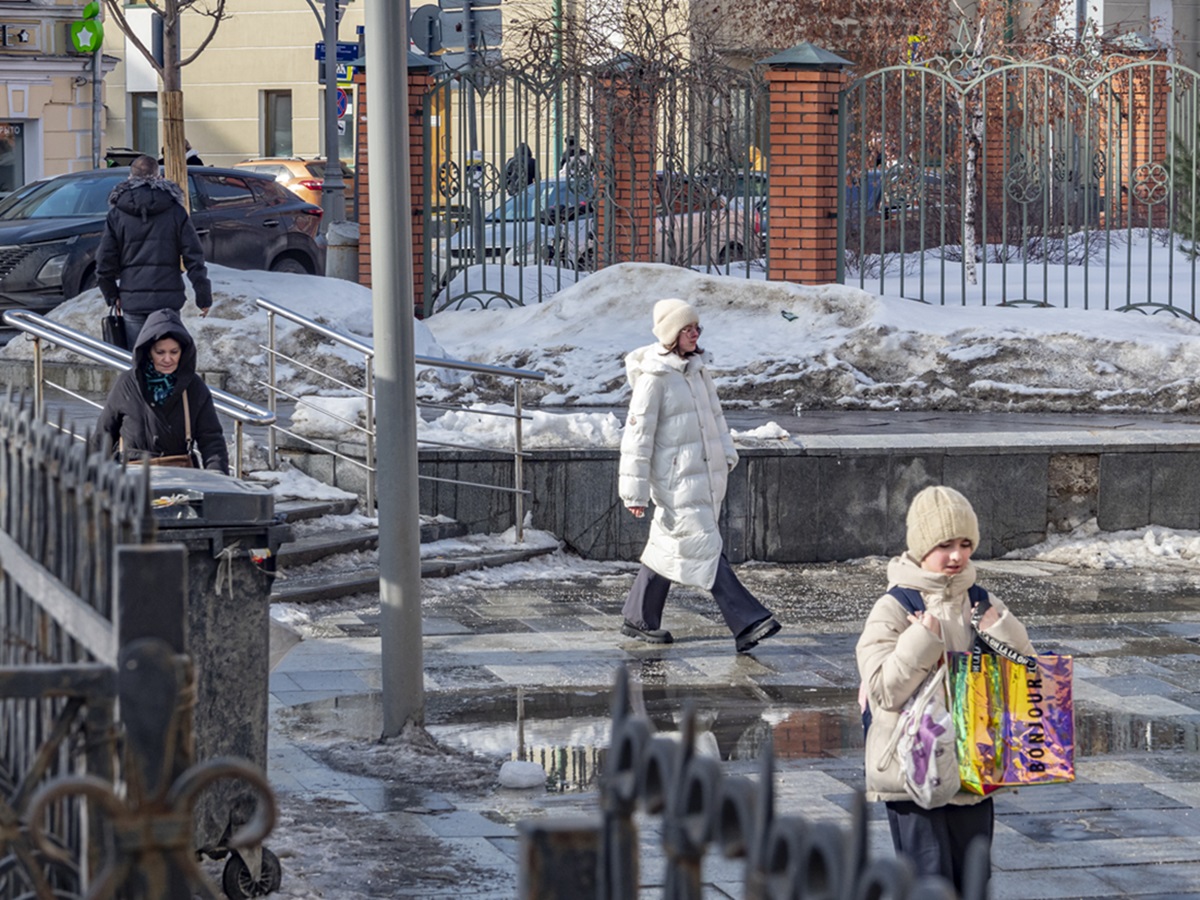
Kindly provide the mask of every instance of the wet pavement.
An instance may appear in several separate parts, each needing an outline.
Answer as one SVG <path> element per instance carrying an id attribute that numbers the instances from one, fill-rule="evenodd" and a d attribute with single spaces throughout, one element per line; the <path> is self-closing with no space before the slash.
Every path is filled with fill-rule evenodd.
<path id="1" fill-rule="evenodd" d="M 504 584 L 462 577 L 424 588 L 427 730 L 452 757 L 441 769 L 409 746 L 380 745 L 378 609 L 368 599 L 317 615 L 313 635 L 288 651 L 272 675 L 272 737 L 269 773 L 290 822 L 317 808 L 375 863 L 338 876 L 338 883 L 292 896 L 361 897 L 513 897 L 516 883 L 516 820 L 596 812 L 596 780 L 606 748 L 609 694 L 616 668 L 627 665 L 639 690 L 634 694 L 661 732 L 673 729 L 686 699 L 698 703 L 701 750 L 721 757 L 729 771 L 753 775 L 757 752 L 769 734 L 776 749 L 779 811 L 844 824 L 853 791 L 861 785 L 862 733 L 856 707 L 853 650 L 862 620 L 885 582 L 882 559 L 857 564 L 785 567 L 752 563 L 738 568 L 745 583 L 775 610 L 785 629 L 751 654 L 738 656 L 709 596 L 677 588 L 671 594 L 664 623 L 677 637 L 674 645 L 650 646 L 620 636 L 620 607 L 633 568 L 529 566 L 525 579 Z M 1200 573 L 1186 570 L 1083 572 L 1041 562 L 980 562 L 981 582 L 1022 615 L 1039 650 L 1074 655 L 1078 780 L 997 797 L 993 897 L 1176 897 L 1200 894 Z M 502 760 L 537 760 L 547 772 L 547 790 L 517 791 L 499 788 L 495 775 Z M 706 897 L 741 897 L 739 864 L 710 856 L 705 865 Z M 642 820 L 644 896 L 661 883 L 662 856 L 657 819 Z M 413 844 L 382 863 L 368 848 L 382 829 Z M 882 807 L 871 805 L 872 853 L 891 854 Z M 322 885 L 317 865 L 294 853 L 283 864 L 308 885 Z M 440 871 L 447 864 L 457 873 L 451 885 Z"/>

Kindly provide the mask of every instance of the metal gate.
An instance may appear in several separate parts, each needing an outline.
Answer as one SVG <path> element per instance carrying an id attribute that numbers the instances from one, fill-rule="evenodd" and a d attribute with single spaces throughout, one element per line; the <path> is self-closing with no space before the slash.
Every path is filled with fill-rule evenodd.
<path id="1" fill-rule="evenodd" d="M 425 188 L 424 311 L 537 303 L 602 266 L 624 260 L 652 261 L 747 276 L 765 269 L 767 102 L 761 73 L 713 67 L 669 67 L 620 61 L 605 67 L 528 72 L 500 65 L 443 71 L 423 103 Z"/>
<path id="2" fill-rule="evenodd" d="M 65 900 L 82 897 L 176 898 L 221 896 L 197 865 L 192 839 L 192 809 L 201 791 L 218 779 L 236 777 L 249 782 L 261 798 L 255 819 L 238 838 L 259 844 L 274 823 L 274 803 L 262 774 L 244 762 L 224 758 L 191 767 L 194 692 L 190 661 L 182 654 L 186 552 L 182 545 L 155 545 L 148 472 L 129 472 L 55 426 L 42 421 L 10 400 L 0 403 L 0 900 Z"/>
<path id="3" fill-rule="evenodd" d="M 1005 59 L 937 59 L 875 71 L 849 84 L 840 97 L 839 280 L 875 292 L 941 304 L 1027 305 L 1167 312 L 1192 318 L 1197 317 L 1196 240 L 1200 235 L 1200 179 L 1196 167 L 1200 96 L 1197 72 L 1160 60 L 1111 56 L 1034 62 Z"/>

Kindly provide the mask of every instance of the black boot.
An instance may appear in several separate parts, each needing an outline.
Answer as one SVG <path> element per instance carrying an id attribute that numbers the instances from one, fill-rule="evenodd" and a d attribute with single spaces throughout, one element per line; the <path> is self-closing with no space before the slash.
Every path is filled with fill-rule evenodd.
<path id="1" fill-rule="evenodd" d="M 736 648 L 739 653 L 747 652 L 755 647 L 759 642 L 772 636 L 780 630 L 781 626 L 774 617 L 769 616 L 749 626 L 736 636 Z"/>
<path id="2" fill-rule="evenodd" d="M 664 629 L 650 629 L 636 625 L 625 619 L 621 631 L 623 635 L 650 643 L 667 644 L 674 642 L 670 632 Z"/>

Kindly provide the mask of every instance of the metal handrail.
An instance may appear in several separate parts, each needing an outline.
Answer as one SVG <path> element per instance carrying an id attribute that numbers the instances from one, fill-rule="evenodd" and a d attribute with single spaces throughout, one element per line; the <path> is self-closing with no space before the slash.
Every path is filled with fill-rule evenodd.
<path id="1" fill-rule="evenodd" d="M 545 374 L 534 370 L 518 369 L 449 358 L 416 355 L 414 359 L 417 364 L 425 366 L 445 368 L 524 380 L 545 381 Z M 257 298 L 255 302 L 261 308 L 305 327 L 368 356 L 374 356 L 373 344 L 348 336 L 268 300 Z"/>
<path id="2" fill-rule="evenodd" d="M 90 401 L 62 386 L 45 380 L 42 340 L 47 341 L 88 359 L 123 371 L 132 367 L 132 354 L 87 334 L 26 310 L 9 310 L 2 315 L 4 323 L 32 336 L 34 345 L 34 401 L 36 416 L 45 418 L 45 401 L 44 386 L 47 385 L 99 408 L 99 404 Z M 243 429 L 245 425 L 265 427 L 274 425 L 276 417 L 273 411 L 263 409 L 242 398 L 219 389 L 209 387 L 215 408 L 233 420 L 235 435 L 234 477 L 243 478 L 242 458 L 244 450 Z"/>
<path id="3" fill-rule="evenodd" d="M 366 474 L 366 503 L 369 514 L 374 512 L 376 468 L 374 414 L 373 344 L 338 331 L 269 300 L 256 297 L 255 304 L 268 314 L 268 344 L 259 346 L 268 353 L 268 389 L 269 407 L 275 413 L 278 394 L 290 395 L 276 386 L 276 358 L 286 360 L 362 394 L 366 403 L 366 428 L 353 424 L 353 428 L 366 433 L 366 460 L 361 464 L 331 450 L 326 451 L 363 469 Z M 516 536 L 523 541 L 524 497 L 530 492 L 524 489 L 523 458 L 528 455 L 523 448 L 522 420 L 530 417 L 522 412 L 521 385 L 523 381 L 545 381 L 545 373 L 454 359 L 417 355 L 414 362 L 425 367 L 443 368 L 514 379 L 514 409 L 513 413 L 485 410 L 469 410 L 465 407 L 437 403 L 417 404 L 422 407 L 470 411 L 475 413 L 512 418 L 514 422 L 514 447 L 512 452 L 514 469 L 514 488 L 429 476 L 418 476 L 421 480 L 441 482 L 486 489 L 513 494 Z M 276 315 L 361 354 L 364 359 L 364 386 L 360 389 L 351 386 L 279 351 L 276 346 Z M 281 432 L 312 446 L 320 446 L 276 424 L 270 427 L 268 452 L 271 468 L 276 466 L 276 432 Z M 422 441 L 431 445 L 463 447 L 435 441 Z M 492 449 L 467 445 L 467 449 Z"/>

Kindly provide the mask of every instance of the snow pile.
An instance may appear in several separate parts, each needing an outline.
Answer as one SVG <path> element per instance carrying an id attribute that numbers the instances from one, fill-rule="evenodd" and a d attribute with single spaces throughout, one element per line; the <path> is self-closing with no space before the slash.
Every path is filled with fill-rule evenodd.
<path id="1" fill-rule="evenodd" d="M 548 411 L 576 412 L 576 407 L 623 408 L 629 398 L 623 358 L 632 350 L 652 342 L 649 317 L 655 300 L 682 296 L 699 309 L 714 378 L 726 406 L 787 412 L 822 409 L 1162 413 L 1200 411 L 1200 325 L 1187 319 L 1071 308 L 999 308 L 968 300 L 968 305 L 936 306 L 839 285 L 811 286 L 708 274 L 660 264 L 625 263 L 600 270 L 572 284 L 569 279 L 549 286 L 560 291 L 542 304 L 449 310 L 415 323 L 415 353 L 432 358 L 448 357 L 539 372 L 546 378 L 522 382 L 526 410 L 543 407 L 528 424 L 526 443 L 531 448 L 616 446 L 620 423 L 612 416 L 579 409 L 579 418 L 556 419 Z M 216 305 L 204 319 L 189 300 L 183 314 L 200 347 L 200 370 L 224 373 L 228 391 L 258 402 L 265 401 L 267 316 L 253 304 L 256 296 L 265 298 L 367 343 L 373 337 L 372 292 L 345 280 L 211 267 Z M 307 437 L 345 437 L 365 415 L 364 401 L 320 374 L 357 386 L 362 380 L 362 354 L 278 319 L 278 348 L 299 361 L 276 363 L 282 388 L 295 395 L 321 395 L 321 409 L 298 409 L 294 426 Z M 512 409 L 512 381 L 478 373 L 417 367 L 418 400 L 453 401 L 484 410 Z M 449 431 L 463 435 L 449 442 L 494 447 L 512 446 L 508 419 L 452 412 L 426 425 L 428 440 L 442 440 Z M 95 335 L 105 308 L 99 292 L 94 289 L 62 304 L 50 317 Z M 8 359 L 30 359 L 32 343 L 16 339 L 0 350 Z M 766 432 L 741 435 L 748 442 L 787 438 Z M 63 350 L 50 350 L 51 359 L 74 359 Z M 1163 251 L 1153 258 L 1164 269 L 1171 259 Z"/>
<path id="2" fill-rule="evenodd" d="M 1094 518 L 1066 534 L 1052 536 L 1042 543 L 1006 554 L 1005 559 L 1024 559 L 1051 562 L 1084 569 L 1123 569 L 1136 568 L 1200 570 L 1200 532 L 1175 530 L 1158 526 L 1115 532 L 1101 532 Z"/>
<path id="3" fill-rule="evenodd" d="M 357 498 L 355 494 L 321 482 L 285 464 L 278 470 L 266 469 L 248 472 L 245 479 L 268 486 L 275 497 L 276 502 L 288 500 L 336 500 Z"/>
<path id="4" fill-rule="evenodd" d="M 550 449 L 572 447 L 615 447 L 619 445 L 624 423 L 611 413 L 589 413 L 547 412 L 539 410 L 525 413 L 529 418 L 522 423 L 522 440 L 524 449 Z M 513 407 L 502 404 L 473 404 L 470 410 L 450 411 L 431 421 L 419 423 L 418 442 L 470 443 L 483 447 L 511 450 L 514 445 Z"/>
<path id="5" fill-rule="evenodd" d="M 684 297 L 698 309 L 705 329 L 700 344 L 710 353 L 714 375 L 725 405 L 762 408 L 1158 412 L 1200 409 L 1195 373 L 1200 362 L 1200 325 L 1187 320 L 1098 311 L 927 305 L 838 285 L 812 287 L 704 274 L 660 264 L 628 263 L 602 269 L 539 306 L 442 312 L 426 320 L 432 333 L 453 357 L 543 371 L 548 381 L 530 387 L 546 406 L 619 406 L 628 399 L 622 358 L 631 350 L 651 342 L 650 311 L 657 298 Z M 501 388 L 468 378 L 460 391 L 468 399 L 502 399 Z"/>
<path id="6" fill-rule="evenodd" d="M 760 445 L 776 443 L 786 441 L 790 438 L 790 434 L 775 422 L 771 421 L 761 426 L 744 431 L 731 430 L 731 435 L 736 445 Z"/>
<path id="7" fill-rule="evenodd" d="M 266 312 L 256 307 L 255 298 L 264 298 L 338 332 L 370 344 L 373 333 L 372 291 L 348 281 L 315 276 L 239 270 L 208 264 L 215 302 L 207 317 L 201 317 L 188 287 L 189 298 L 180 313 L 186 326 L 197 342 L 199 371 L 225 373 L 225 390 L 255 402 L 266 398 L 268 326 Z M 302 362 L 303 366 L 276 361 L 279 386 L 292 393 L 328 392 L 333 383 L 313 373 L 324 373 L 355 385 L 362 382 L 363 354 L 340 343 L 328 340 L 277 316 L 276 321 L 276 350 Z M 91 289 L 60 305 L 47 318 L 99 338 L 101 317 L 108 311 L 99 289 Z M 415 322 L 415 354 L 443 359 L 447 355 L 422 322 Z M 458 380 L 458 374 L 418 367 L 418 376 L 428 394 L 440 394 L 442 384 L 453 386 Z M 32 342 L 15 339 L 0 349 L 0 358 L 32 360 Z M 78 357 L 58 348 L 47 348 L 48 360 L 78 361 Z"/>
<path id="8" fill-rule="evenodd" d="M 525 549 L 558 549 L 563 545 L 553 533 L 533 529 L 527 526 L 529 518 L 527 514 L 522 543 L 518 543 L 514 526 L 499 534 L 475 534 L 423 543 L 419 546 L 422 560 L 508 550 L 518 547 Z"/>

